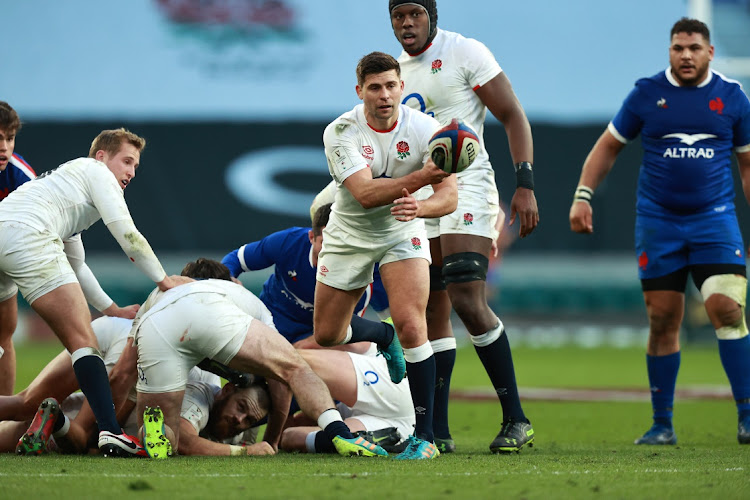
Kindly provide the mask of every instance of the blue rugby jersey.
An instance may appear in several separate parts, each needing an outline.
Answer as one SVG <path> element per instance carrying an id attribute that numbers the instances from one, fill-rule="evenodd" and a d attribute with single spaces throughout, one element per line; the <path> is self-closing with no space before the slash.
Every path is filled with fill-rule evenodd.
<path id="1" fill-rule="evenodd" d="M 316 268 L 312 266 L 311 255 L 312 246 L 308 234 L 311 228 L 293 227 L 272 234 L 258 241 L 246 244 L 226 255 L 222 261 L 229 269 L 232 276 L 236 277 L 245 271 L 260 270 L 275 265 L 274 271 L 265 282 L 259 298 L 271 311 L 277 328 L 290 342 L 294 342 L 312 334 L 314 295 L 316 283 Z M 357 314 L 362 315 L 369 303 L 372 287 L 368 286 L 355 309 Z"/>
<path id="2" fill-rule="evenodd" d="M 680 87 L 668 68 L 664 72 L 639 80 L 608 127 L 609 131 L 624 144 L 642 134 L 643 158 L 639 176 L 637 194 L 637 213 L 654 215 L 696 213 L 734 209 L 734 183 L 731 171 L 731 151 L 750 151 L 750 103 L 739 83 L 711 70 L 705 80 L 696 87 Z"/>
<path id="3" fill-rule="evenodd" d="M 0 200 L 4 199 L 9 194 L 26 182 L 36 178 L 36 174 L 32 167 L 19 155 L 14 153 L 9 160 L 7 167 L 0 174 Z"/>

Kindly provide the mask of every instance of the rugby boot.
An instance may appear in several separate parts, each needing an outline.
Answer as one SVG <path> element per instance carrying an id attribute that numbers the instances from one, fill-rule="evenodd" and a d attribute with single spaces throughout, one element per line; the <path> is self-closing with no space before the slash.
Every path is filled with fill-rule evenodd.
<path id="1" fill-rule="evenodd" d="M 750 444 L 750 415 L 743 418 L 739 419 L 738 426 L 738 430 L 737 437 L 739 444 Z"/>
<path id="2" fill-rule="evenodd" d="M 120 457 L 124 458 L 133 457 L 144 457 L 148 456 L 144 448 L 136 437 L 124 433 L 120 434 L 115 434 L 108 431 L 100 431 L 98 441 L 98 447 L 103 456 L 108 458 L 115 457 Z"/>
<path id="3" fill-rule="evenodd" d="M 29 428 L 20 439 L 16 447 L 16 453 L 20 455 L 39 455 L 48 451 L 48 446 L 55 424 L 60 413 L 59 403 L 53 398 L 47 398 L 41 403 Z"/>
<path id="4" fill-rule="evenodd" d="M 533 447 L 534 437 L 534 430 L 529 422 L 507 420 L 502 423 L 501 429 L 496 437 L 492 442 L 489 447 L 492 453 L 504 453 L 519 452 L 523 446 Z"/>
<path id="5" fill-rule="evenodd" d="M 440 454 L 440 452 L 434 443 L 418 438 L 413 435 L 409 435 L 406 440 L 407 445 L 404 451 L 395 457 L 396 460 L 424 460 L 437 458 Z"/>
<path id="6" fill-rule="evenodd" d="M 677 438 L 672 426 L 659 423 L 654 423 L 650 429 L 641 437 L 635 440 L 633 444 L 640 445 L 677 445 Z"/>
<path id="7" fill-rule="evenodd" d="M 385 450 L 390 453 L 394 452 L 399 453 L 405 449 L 405 444 L 402 443 L 402 439 L 396 427 L 389 427 L 387 428 L 380 429 L 373 431 L 358 431 L 353 433 L 355 437 L 362 437 L 372 443 L 380 446 Z"/>
<path id="8" fill-rule="evenodd" d="M 455 452 L 456 446 L 453 439 L 449 438 L 444 439 L 435 437 L 435 445 L 441 453 L 450 453 Z"/>
<path id="9" fill-rule="evenodd" d="M 392 342 L 386 346 L 378 345 L 378 352 L 383 356 L 386 361 L 391 381 L 396 384 L 400 383 L 406 375 L 406 365 L 403 354 L 403 350 L 398 337 L 392 318 L 390 317 L 382 321 L 393 327 L 394 332 Z"/>
<path id="10" fill-rule="evenodd" d="M 143 417 L 143 444 L 149 457 L 156 459 L 165 459 L 172 455 L 172 448 L 171 443 L 167 437 L 164 425 L 164 418 L 162 410 L 158 407 L 150 407 L 146 406 Z"/>
<path id="11" fill-rule="evenodd" d="M 335 448 L 339 455 L 346 456 L 387 457 L 388 453 L 380 446 L 372 443 L 368 441 L 362 436 L 350 438 L 344 438 L 340 436 L 335 436 L 332 441 Z"/>

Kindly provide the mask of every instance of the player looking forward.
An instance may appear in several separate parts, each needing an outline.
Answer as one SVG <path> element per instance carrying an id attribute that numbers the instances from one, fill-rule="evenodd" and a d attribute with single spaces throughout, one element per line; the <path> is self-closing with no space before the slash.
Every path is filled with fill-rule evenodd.
<path id="1" fill-rule="evenodd" d="M 745 319 L 747 285 L 743 242 L 735 212 L 731 157 L 733 149 L 737 159 L 745 197 L 750 203 L 750 102 L 738 83 L 709 68 L 714 52 L 707 26 L 698 20 L 682 18 L 671 28 L 669 53 L 670 67 L 656 75 L 638 80 L 619 111 L 586 158 L 570 212 L 571 230 L 580 233 L 593 233 L 593 214 L 591 202 L 594 191 L 607 175 L 624 145 L 641 134 L 644 152 L 638 181 L 635 232 L 636 258 L 649 321 L 649 335 L 646 360 L 653 412 L 653 425 L 635 444 L 677 444 L 672 422 L 675 385 L 680 362 L 679 332 L 684 312 L 686 281 L 689 273 L 704 298 L 706 311 L 716 331 L 721 360 L 731 385 L 739 414 L 738 439 L 741 444 L 750 444 L 750 339 Z"/>
<path id="2" fill-rule="evenodd" d="M 440 126 L 436 120 L 400 104 L 403 86 L 398 62 L 386 53 L 374 52 L 362 57 L 357 67 L 357 95 L 364 102 L 336 119 L 326 129 L 323 137 L 330 173 L 338 185 L 330 220 L 324 231 L 323 246 L 319 256 L 314 316 L 315 341 L 325 346 L 368 340 L 377 343 L 391 358 L 391 378 L 396 384 L 404 377 L 403 363 L 392 363 L 401 356 L 405 359 L 416 415 L 415 435 L 409 437 L 409 444 L 399 459 L 433 458 L 439 454 L 433 443 L 432 419 L 435 373 L 435 361 L 427 336 L 425 312 L 429 287 L 429 260 L 423 218 L 438 217 L 453 211 L 456 206 L 456 180 L 435 166 L 428 154 L 428 141 Z M 348 329 L 349 319 L 363 291 L 373 280 L 373 269 L 376 262 L 380 263 L 380 273 L 388 297 L 396 335 L 390 326 L 373 322 L 370 331 Z M 434 195 L 419 202 L 410 194 L 428 184 L 434 184 Z M 400 354 L 399 339 L 405 350 Z"/>
<path id="3" fill-rule="evenodd" d="M 503 413 L 501 429 L 490 445 L 492 452 L 515 452 L 533 441 L 533 430 L 523 411 L 518 392 L 510 346 L 503 324 L 489 307 L 486 297 L 486 280 L 490 254 L 497 236 L 496 222 L 501 211 L 494 173 L 484 144 L 483 131 L 487 108 L 504 124 L 517 177 L 517 186 L 510 205 L 510 225 L 519 217 L 521 238 L 532 233 L 540 220 L 533 188 L 533 141 L 529 123 L 508 79 L 487 47 L 480 42 L 437 27 L 437 9 L 435 0 L 406 1 L 389 0 L 389 11 L 393 32 L 404 50 L 399 57 L 404 83 L 403 103 L 436 118 L 442 125 L 458 117 L 478 133 L 481 146 L 479 155 L 469 168 L 458 174 L 458 209 L 438 219 L 426 221 L 432 259 L 430 270 L 430 296 L 427 309 L 428 331 L 435 355 L 437 370 L 435 402 L 435 424 L 436 442 L 444 452 L 455 448 L 448 426 L 448 394 L 456 350 L 450 321 L 451 305 L 463 322 L 499 398 Z"/>

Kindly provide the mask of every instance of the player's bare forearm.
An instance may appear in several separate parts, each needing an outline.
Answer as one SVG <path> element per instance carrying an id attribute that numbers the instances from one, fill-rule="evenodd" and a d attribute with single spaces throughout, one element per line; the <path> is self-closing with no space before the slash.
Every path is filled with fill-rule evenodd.
<path id="1" fill-rule="evenodd" d="M 749 205 L 750 203 L 750 151 L 741 153 L 737 153 L 736 155 L 738 163 L 739 172 L 742 184 L 743 192 Z"/>
<path id="2" fill-rule="evenodd" d="M 216 442 L 200 437 L 193 426 L 186 419 L 180 418 L 180 454 L 185 455 L 216 456 L 231 456 L 231 449 L 230 445 Z"/>
<path id="3" fill-rule="evenodd" d="M 389 205 L 402 195 L 402 190 L 407 189 L 411 194 L 426 185 L 439 183 L 449 175 L 436 167 L 430 159 L 424 168 L 399 178 L 381 178 L 373 179 L 369 169 L 362 170 L 352 175 L 344 181 L 344 185 L 358 202 L 366 209 Z"/>
<path id="4" fill-rule="evenodd" d="M 458 201 L 457 180 L 455 175 L 452 175 L 439 184 L 433 185 L 434 192 L 432 196 L 420 202 L 417 216 L 423 218 L 437 218 L 451 213 L 456 210 Z"/>
<path id="5" fill-rule="evenodd" d="M 128 338 L 125 346 L 118 360 L 112 369 L 109 377 L 112 396 L 116 410 L 124 406 L 126 402 L 131 390 L 135 385 L 137 381 L 137 350 L 133 344 L 133 338 Z"/>
<path id="6" fill-rule="evenodd" d="M 269 413 L 268 422 L 264 435 L 264 441 L 270 444 L 273 449 L 277 451 L 280 441 L 282 432 L 286 423 L 292 398 L 292 394 L 291 389 L 284 383 L 270 378 L 267 379 L 271 402 L 271 408 Z"/>
<path id="7" fill-rule="evenodd" d="M 579 181 L 579 185 L 586 186 L 594 190 L 598 187 L 612 168 L 619 153 L 623 148 L 624 144 L 616 139 L 608 130 L 605 130 L 591 150 L 584 163 Z"/>

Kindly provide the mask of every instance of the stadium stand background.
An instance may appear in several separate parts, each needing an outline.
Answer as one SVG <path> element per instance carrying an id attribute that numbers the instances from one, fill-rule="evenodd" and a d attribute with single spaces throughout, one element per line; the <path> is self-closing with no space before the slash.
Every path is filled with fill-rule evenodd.
<path id="1" fill-rule="evenodd" d="M 88 142 L 103 128 L 125 126 L 149 139 L 137 180 L 125 192 L 137 226 L 148 238 L 170 273 L 177 273 L 185 261 L 201 255 L 218 258 L 231 249 L 285 227 L 308 224 L 306 205 L 329 180 L 321 143 L 322 130 L 331 119 L 356 104 L 354 70 L 358 57 L 372 50 L 400 52 L 388 24 L 386 2 L 353 2 L 345 0 L 246 1 L 146 0 L 106 3 L 84 0 L 61 4 L 29 0 L 4 6 L 8 39 L 24 40 L 7 52 L 13 76 L 0 86 L 0 97 L 15 106 L 25 123 L 16 147 L 40 173 L 87 152 Z M 531 0 L 522 3 L 477 0 L 467 12 L 464 2 L 439 1 L 439 25 L 485 42 L 508 73 L 533 125 L 535 144 L 536 188 L 542 223 L 530 238 L 514 240 L 493 278 L 491 293 L 499 311 L 533 325 L 555 325 L 563 318 L 575 325 L 592 321 L 643 328 L 645 316 L 632 253 L 635 187 L 640 157 L 638 144 L 625 149 L 613 171 L 595 195 L 596 234 L 587 237 L 571 234 L 566 217 L 584 157 L 637 78 L 667 67 L 668 27 L 695 7 L 696 1 L 675 0 L 622 2 Z M 121 304 L 142 301 L 151 284 L 131 266 L 101 223 L 84 233 L 88 262 L 112 297 Z M 736 59 L 750 56 L 750 2 L 746 0 L 714 0 L 712 24 L 717 56 Z M 509 203 L 515 184 L 503 128 L 490 116 L 484 133 L 503 200 Z M 750 212 L 738 188 L 740 227 L 750 228 Z M 126 19 L 133 29 L 112 30 L 111 19 Z M 266 274 L 247 277 L 247 284 L 257 291 Z M 26 37 L 24 19 L 34 19 L 36 36 Z M 732 65 L 720 69 L 732 77 Z"/>

